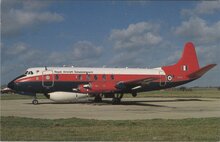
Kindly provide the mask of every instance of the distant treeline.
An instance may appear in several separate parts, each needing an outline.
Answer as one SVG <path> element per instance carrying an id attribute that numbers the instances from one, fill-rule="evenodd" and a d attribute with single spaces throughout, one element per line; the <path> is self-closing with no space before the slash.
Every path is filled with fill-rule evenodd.
<path id="1" fill-rule="evenodd" d="M 190 88 L 184 87 L 175 88 L 178 90 L 181 91 L 192 91 L 194 89 Z"/>
<path id="2" fill-rule="evenodd" d="M 220 87 L 196 87 L 198 86 L 194 87 L 188 87 L 182 86 L 180 87 L 170 88 L 166 90 L 175 91 L 192 91 L 196 89 L 196 90 L 201 89 L 216 89 L 220 91 Z"/>

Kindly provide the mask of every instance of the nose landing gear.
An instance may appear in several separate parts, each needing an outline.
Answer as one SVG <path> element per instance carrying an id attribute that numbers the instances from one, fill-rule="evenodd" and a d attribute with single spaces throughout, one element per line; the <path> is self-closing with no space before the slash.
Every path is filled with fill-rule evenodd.
<path id="1" fill-rule="evenodd" d="M 35 95 L 33 100 L 32 103 L 32 104 L 37 105 L 38 103 L 38 101 L 36 95 Z"/>
<path id="2" fill-rule="evenodd" d="M 32 104 L 37 105 L 38 104 L 38 100 L 34 100 L 33 99 Z"/>

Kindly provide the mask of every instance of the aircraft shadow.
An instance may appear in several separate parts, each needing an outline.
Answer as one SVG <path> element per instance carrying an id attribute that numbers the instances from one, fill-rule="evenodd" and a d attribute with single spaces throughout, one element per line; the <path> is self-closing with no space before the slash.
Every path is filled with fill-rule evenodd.
<path id="1" fill-rule="evenodd" d="M 140 100 L 136 101 L 137 100 L 131 101 L 124 101 L 122 100 L 120 104 L 116 104 L 119 105 L 129 105 L 140 106 L 144 106 L 159 107 L 163 107 L 174 108 L 176 107 L 172 107 L 163 105 L 153 104 L 148 104 L 151 103 L 168 102 L 177 102 L 192 101 L 202 101 L 204 100 L 196 99 L 176 99 L 174 100 L 143 100 L 145 101 Z M 112 106 L 112 102 L 110 100 L 108 101 L 104 100 L 101 104 L 100 102 L 100 105 L 107 105 L 111 104 Z M 94 103 L 97 105 L 97 104 L 99 105 L 98 103 Z"/>
<path id="2" fill-rule="evenodd" d="M 140 100 L 128 101 L 123 101 L 123 98 L 120 104 L 117 104 L 118 106 L 123 105 L 140 106 L 144 106 L 157 107 L 161 107 L 176 108 L 174 107 L 167 106 L 163 105 L 155 104 L 149 104 L 152 103 L 169 102 L 178 102 L 195 101 L 205 101 L 207 100 L 195 99 L 187 99 L 183 98 L 185 99 L 180 99 L 164 100 L 142 100 L 144 101 Z M 110 100 L 103 100 L 103 101 L 99 103 L 92 101 L 94 100 L 89 99 L 87 100 L 71 102 L 40 102 L 40 101 L 39 99 L 39 104 L 37 105 L 52 104 L 78 104 L 95 105 L 101 106 L 106 105 L 112 105 L 112 101 Z M 29 104 L 33 104 L 31 103 L 26 103 Z"/>

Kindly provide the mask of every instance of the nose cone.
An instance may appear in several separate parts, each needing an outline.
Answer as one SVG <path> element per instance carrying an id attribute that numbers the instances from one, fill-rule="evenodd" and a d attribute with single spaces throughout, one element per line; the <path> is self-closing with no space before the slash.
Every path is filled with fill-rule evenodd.
<path id="1" fill-rule="evenodd" d="M 7 87 L 13 90 L 14 90 L 15 86 L 15 82 L 13 81 L 12 81 L 8 83 Z"/>
<path id="2" fill-rule="evenodd" d="M 15 79 L 8 83 L 7 87 L 13 90 L 19 89 L 18 88 L 17 86 L 19 85 L 15 83 L 16 80 L 21 78 L 25 76 L 26 75 L 22 75 L 15 78 Z"/>

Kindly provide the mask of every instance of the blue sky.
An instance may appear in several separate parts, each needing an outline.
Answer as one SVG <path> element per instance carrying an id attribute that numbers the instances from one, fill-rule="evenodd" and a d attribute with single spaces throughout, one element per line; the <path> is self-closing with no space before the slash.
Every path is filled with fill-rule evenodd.
<path id="1" fill-rule="evenodd" d="M 220 59 L 219 55 L 220 51 L 219 42 L 220 44 L 220 1 L 191 1 L 193 2 L 182 1 L 178 2 L 174 1 L 163 2 L 159 1 L 97 1 L 55 1 L 49 0 L 44 1 L 38 0 L 34 1 L 30 0 L 1 0 L 1 13 L 2 20 L 1 29 L 1 82 L 4 84 L 21 74 L 29 67 L 48 66 L 60 66 L 67 65 L 97 67 L 105 66 L 110 67 L 156 67 L 176 63 L 181 54 L 184 44 L 188 41 L 194 42 L 200 62 L 200 67 L 210 63 L 219 63 Z M 219 75 L 220 69 L 218 65 L 204 77 L 188 85 L 193 86 L 220 86 L 220 79 Z"/>

